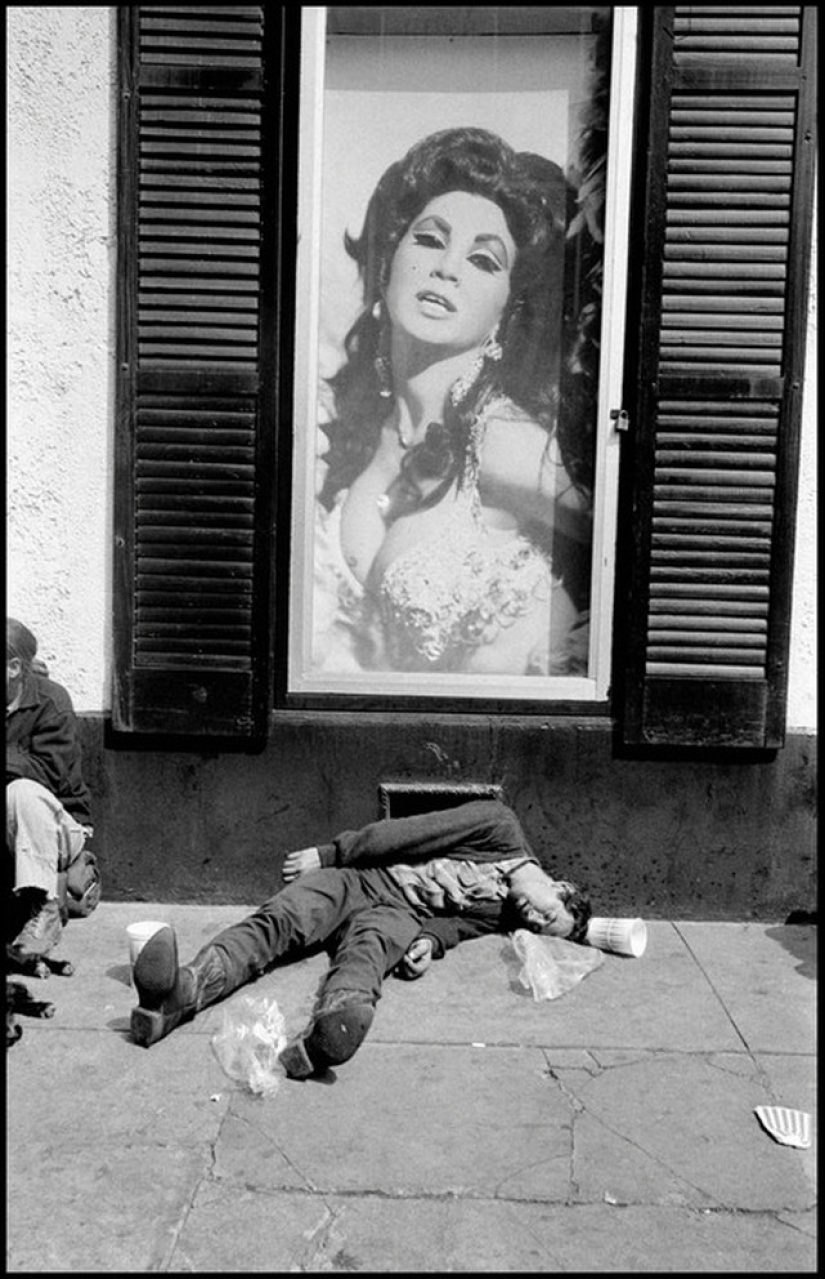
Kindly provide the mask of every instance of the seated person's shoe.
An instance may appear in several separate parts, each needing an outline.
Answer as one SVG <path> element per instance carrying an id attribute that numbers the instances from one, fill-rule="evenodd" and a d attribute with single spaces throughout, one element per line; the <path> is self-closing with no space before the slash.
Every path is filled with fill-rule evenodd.
<path id="1" fill-rule="evenodd" d="M 164 926 L 151 936 L 139 953 L 133 969 L 133 979 L 138 994 L 139 1006 L 131 1011 L 131 1032 L 135 1041 L 142 1046 L 149 1047 L 164 1037 L 196 1011 L 196 985 L 194 975 L 189 968 L 179 968 L 177 943 L 174 931 L 168 926 Z"/>
<path id="2" fill-rule="evenodd" d="M 42 903 L 34 907 L 32 915 L 23 926 L 7 949 L 9 958 L 24 966 L 49 954 L 59 942 L 62 932 L 59 904 L 57 899 L 47 899 L 44 892 L 38 895 Z"/>

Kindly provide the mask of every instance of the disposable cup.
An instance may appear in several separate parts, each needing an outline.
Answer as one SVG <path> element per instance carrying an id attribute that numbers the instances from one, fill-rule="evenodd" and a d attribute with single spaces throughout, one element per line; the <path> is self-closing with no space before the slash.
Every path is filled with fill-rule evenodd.
<path id="1" fill-rule="evenodd" d="M 142 921 L 128 925 L 126 929 L 128 940 L 130 964 L 133 967 L 144 945 L 159 929 L 165 926 L 162 921 Z"/>
<path id="2" fill-rule="evenodd" d="M 644 953 L 647 943 L 647 926 L 641 918 L 619 918 L 591 917 L 587 929 L 587 941 L 589 945 L 610 952 L 638 958 Z"/>

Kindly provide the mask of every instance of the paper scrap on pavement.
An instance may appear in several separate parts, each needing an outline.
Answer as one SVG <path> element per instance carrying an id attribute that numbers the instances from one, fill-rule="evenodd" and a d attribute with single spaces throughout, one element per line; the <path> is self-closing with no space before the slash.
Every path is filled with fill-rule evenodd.
<path id="1" fill-rule="evenodd" d="M 757 1106 L 754 1111 L 765 1130 L 780 1143 L 803 1149 L 809 1148 L 811 1144 L 811 1115 L 801 1111 L 778 1106 Z"/>

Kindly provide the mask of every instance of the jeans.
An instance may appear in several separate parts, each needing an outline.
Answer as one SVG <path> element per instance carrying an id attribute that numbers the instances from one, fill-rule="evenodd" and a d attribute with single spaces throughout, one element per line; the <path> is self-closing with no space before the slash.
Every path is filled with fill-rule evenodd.
<path id="1" fill-rule="evenodd" d="M 68 813 L 58 799 L 41 784 L 31 779 L 20 778 L 7 783 L 7 848 L 13 859 L 12 876 L 14 889 L 37 888 L 45 891 L 49 899 L 56 898 L 58 889 L 58 872 L 64 870 L 83 848 L 88 831 Z"/>
<path id="2" fill-rule="evenodd" d="M 320 990 L 316 1006 L 318 1012 L 335 1003 L 335 996 L 346 993 L 373 1005 L 379 1000 L 384 977 L 394 968 L 418 934 L 427 915 L 410 905 L 385 869 L 325 868 L 301 877 L 269 899 L 251 915 L 217 935 L 211 944 L 221 952 L 227 975 L 227 991 L 258 977 L 275 963 L 303 957 L 309 948 L 326 943 L 331 961 Z"/>

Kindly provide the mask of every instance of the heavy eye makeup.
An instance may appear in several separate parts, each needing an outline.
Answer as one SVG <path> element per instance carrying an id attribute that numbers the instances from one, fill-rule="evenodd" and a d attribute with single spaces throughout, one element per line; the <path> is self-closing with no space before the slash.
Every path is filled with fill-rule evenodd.
<path id="1" fill-rule="evenodd" d="M 478 269 L 489 274 L 497 274 L 507 268 L 507 254 L 498 237 L 479 235 L 467 255 L 468 260 Z M 412 239 L 415 244 L 428 249 L 443 250 L 449 244 L 450 232 L 449 228 L 427 218 L 426 222 L 412 229 Z"/>

